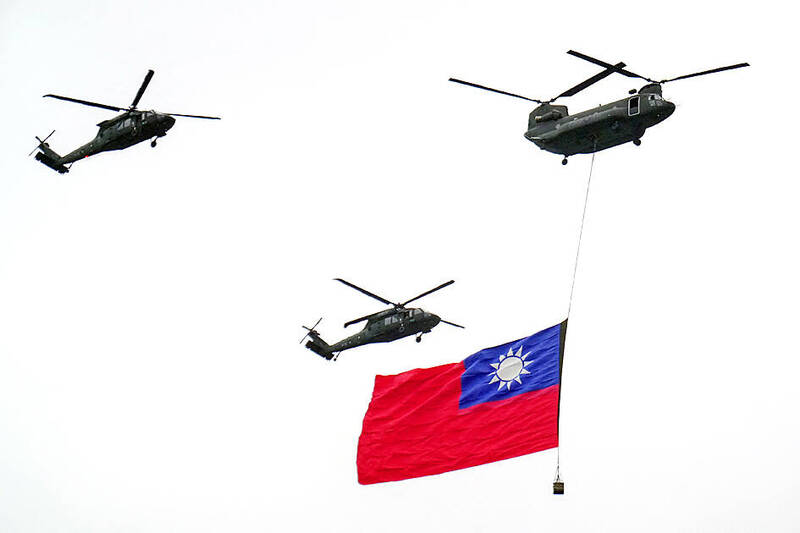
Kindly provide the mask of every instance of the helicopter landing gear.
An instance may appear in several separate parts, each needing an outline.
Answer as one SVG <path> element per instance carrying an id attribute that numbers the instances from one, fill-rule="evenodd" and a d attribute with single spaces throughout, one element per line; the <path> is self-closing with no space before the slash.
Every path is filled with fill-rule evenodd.
<path id="1" fill-rule="evenodd" d="M 635 139 L 632 141 L 635 146 L 640 146 L 641 144 L 641 140 L 639 139 Z"/>
<path id="2" fill-rule="evenodd" d="M 566 165 L 568 164 L 568 160 L 566 156 L 565 156 L 562 161 L 562 165 Z"/>
<path id="3" fill-rule="evenodd" d="M 152 148 L 155 148 L 157 145 L 157 139 L 153 139 L 150 144 Z"/>

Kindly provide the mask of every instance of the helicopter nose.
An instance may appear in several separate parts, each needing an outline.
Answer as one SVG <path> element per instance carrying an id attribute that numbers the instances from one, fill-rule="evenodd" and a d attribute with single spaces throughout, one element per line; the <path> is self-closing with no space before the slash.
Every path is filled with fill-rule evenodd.
<path id="1" fill-rule="evenodd" d="M 176 120 L 175 118 L 169 115 L 164 115 L 163 121 L 165 125 L 165 129 L 169 129 L 175 124 Z"/>
<path id="2" fill-rule="evenodd" d="M 428 315 L 427 318 L 431 328 L 435 326 L 441 321 L 440 317 L 432 313 L 425 313 Z"/>

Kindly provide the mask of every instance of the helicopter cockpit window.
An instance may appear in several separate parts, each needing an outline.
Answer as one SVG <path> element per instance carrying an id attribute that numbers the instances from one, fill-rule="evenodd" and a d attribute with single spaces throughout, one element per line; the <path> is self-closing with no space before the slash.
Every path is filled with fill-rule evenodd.
<path id="1" fill-rule="evenodd" d="M 629 107 L 628 112 L 630 117 L 631 116 L 639 114 L 639 103 L 640 97 L 636 96 L 629 100 Z"/>

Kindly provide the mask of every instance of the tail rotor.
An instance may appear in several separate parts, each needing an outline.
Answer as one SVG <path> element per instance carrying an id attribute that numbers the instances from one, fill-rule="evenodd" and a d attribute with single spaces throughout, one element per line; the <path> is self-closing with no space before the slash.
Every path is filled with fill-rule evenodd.
<path id="1" fill-rule="evenodd" d="M 309 335 L 314 334 L 318 335 L 318 333 L 315 329 L 321 321 L 323 317 L 320 317 L 316 323 L 312 327 L 302 326 L 303 328 L 307 330 L 307 332 L 303 337 L 300 342 L 301 345 Z"/>
<path id="2" fill-rule="evenodd" d="M 31 156 L 38 150 L 43 147 L 49 146 L 45 143 L 55 132 L 55 130 L 54 130 L 43 139 L 41 139 L 37 136 L 35 137 L 39 143 L 29 154 L 29 156 Z"/>
<path id="3" fill-rule="evenodd" d="M 69 168 L 62 163 L 62 157 L 48 146 L 50 145 L 46 141 L 56 132 L 54 130 L 43 139 L 35 137 L 39 143 L 29 155 L 29 156 L 35 154 L 35 159 L 50 168 L 62 174 L 69 172 Z"/>

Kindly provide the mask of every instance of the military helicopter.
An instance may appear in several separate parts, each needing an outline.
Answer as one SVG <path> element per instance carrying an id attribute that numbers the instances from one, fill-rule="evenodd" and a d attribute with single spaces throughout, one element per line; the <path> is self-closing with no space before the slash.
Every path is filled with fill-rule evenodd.
<path id="1" fill-rule="evenodd" d="M 439 322 L 463 329 L 463 326 L 442 319 L 438 316 L 418 308 L 405 308 L 408 304 L 454 283 L 453 279 L 402 303 L 394 303 L 340 278 L 334 279 L 364 294 L 392 307 L 388 309 L 345 322 L 344 327 L 361 322 L 366 321 L 364 328 L 359 332 L 332 345 L 327 344 L 315 329 L 321 321 L 321 317 L 312 327 L 302 326 L 309 332 L 300 340 L 301 345 L 308 336 L 307 348 L 328 360 L 336 359 L 341 351 L 372 343 L 389 342 L 412 335 L 417 335 L 416 342 L 421 342 L 422 335 L 430 332 Z"/>
<path id="2" fill-rule="evenodd" d="M 175 116 L 219 120 L 219 117 L 170 113 L 162 113 L 154 111 L 139 111 L 137 106 L 154 73 L 153 69 L 148 71 L 131 105 L 126 109 L 120 107 L 51 94 L 47 94 L 43 96 L 67 101 L 118 112 L 124 111 L 121 115 L 98 123 L 99 131 L 93 140 L 62 157 L 50 148 L 47 141 L 55 130 L 44 139 L 36 138 L 39 144 L 29 155 L 39 150 L 35 158 L 47 166 L 63 174 L 70 170 L 67 166 L 80 159 L 106 151 L 124 149 L 152 138 L 151 146 L 156 147 L 157 138 L 165 136 L 167 131 L 175 124 Z"/>
<path id="3" fill-rule="evenodd" d="M 535 99 L 453 78 L 449 81 L 541 104 L 529 114 L 528 129 L 524 135 L 541 149 L 564 156 L 562 164 L 566 165 L 568 156 L 580 153 L 591 153 L 629 142 L 639 147 L 645 130 L 665 120 L 675 111 L 675 105 L 662 97 L 662 85 L 669 82 L 749 66 L 746 62 L 657 81 L 624 69 L 625 63 L 611 64 L 570 49 L 568 54 L 603 67 L 603 71 L 548 100 Z M 633 89 L 628 93 L 636 95 L 572 115 L 568 113 L 567 105 L 550 105 L 557 99 L 573 95 L 614 73 L 644 80 L 649 83 L 637 91 Z"/>

